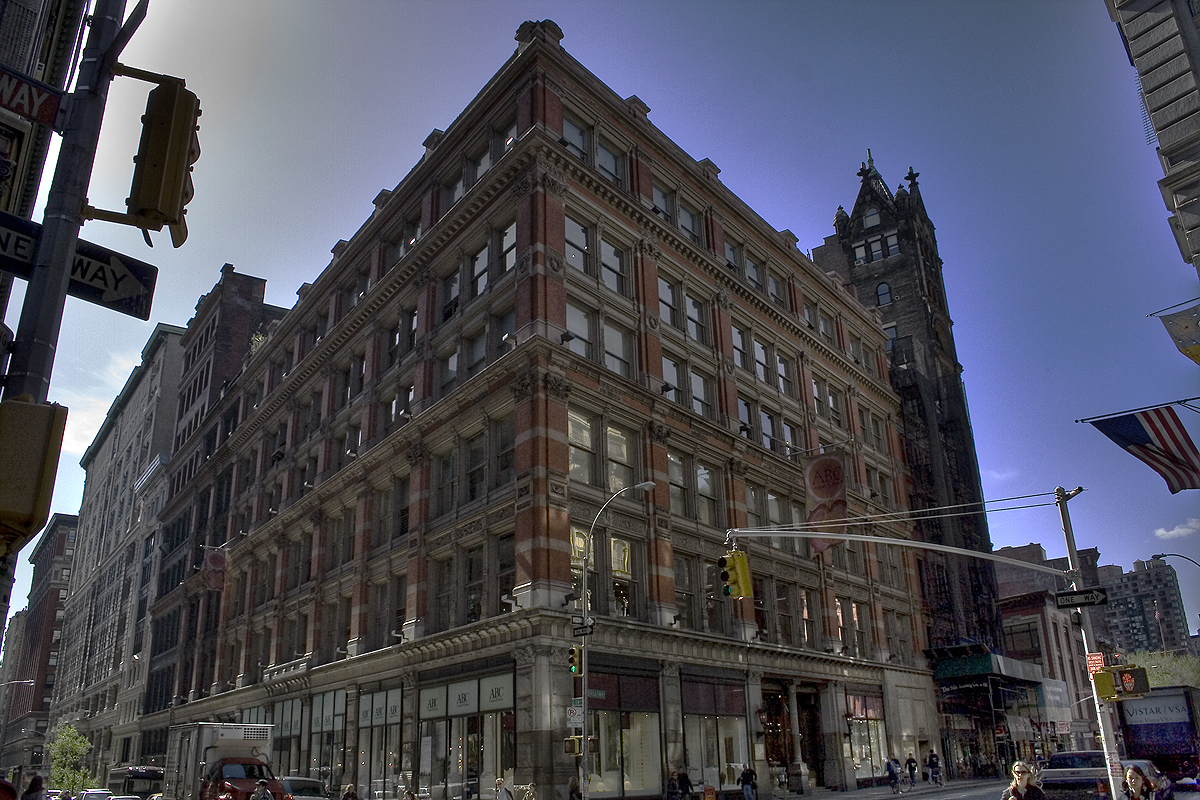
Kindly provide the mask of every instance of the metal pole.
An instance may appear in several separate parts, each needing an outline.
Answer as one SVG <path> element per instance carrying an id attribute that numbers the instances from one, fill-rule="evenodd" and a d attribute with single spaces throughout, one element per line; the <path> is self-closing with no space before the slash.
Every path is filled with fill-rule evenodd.
<path id="1" fill-rule="evenodd" d="M 37 404 L 46 402 L 71 271 L 99 137 L 111 76 L 101 67 L 122 25 L 125 0 L 98 0 L 89 21 L 91 28 L 80 64 L 77 85 L 71 96 L 59 154 L 48 198 L 34 264 L 27 287 L 3 389 L 4 401 L 29 393 Z M 18 552 L 11 553 L 0 560 L 0 620 L 7 619 Z"/>
<path id="2" fill-rule="evenodd" d="M 1116 750 L 1114 733 L 1108 713 L 1095 690 L 1094 680 L 1092 686 L 1093 699 L 1100 728 L 1109 784 L 1109 798 L 1118 798 L 1117 790 L 1121 786 L 1122 778 L 1118 777 L 1122 769 L 1119 755 Z M 1069 500 L 1083 491 L 1082 486 L 1068 492 L 1062 487 L 1057 487 L 1055 491 L 1056 503 L 1059 507 L 1068 553 L 1069 564 L 1072 576 L 1072 586 L 1076 591 L 1084 589 L 1079 560 L 1067 505 Z M 1079 611 L 1086 652 L 1099 652 L 1093 632 L 1088 607 L 1080 607 Z"/>
<path id="3" fill-rule="evenodd" d="M 589 597 L 589 575 L 590 554 L 594 529 L 607 506 L 623 493 L 631 489 L 646 490 L 655 488 L 655 481 L 645 481 L 634 485 L 621 488 L 611 495 L 597 512 L 591 524 L 581 563 L 582 569 L 580 595 L 582 626 L 591 625 Z M 583 718 L 582 733 L 582 774 L 580 782 L 580 793 L 582 800 L 589 800 L 590 764 L 588 692 L 588 636 L 584 635 L 580 646 L 581 656 L 582 697 L 581 702 Z"/>

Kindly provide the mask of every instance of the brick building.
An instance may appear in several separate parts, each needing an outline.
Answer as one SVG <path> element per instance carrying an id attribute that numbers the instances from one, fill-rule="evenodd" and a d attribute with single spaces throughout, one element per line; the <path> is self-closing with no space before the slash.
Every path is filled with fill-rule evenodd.
<path id="1" fill-rule="evenodd" d="M 717 560 L 726 551 L 726 530 L 799 525 L 806 519 L 801 456 L 844 449 L 849 517 L 882 517 L 870 532 L 897 543 L 913 537 L 913 526 L 888 514 L 908 504 L 898 396 L 889 383 L 882 318 L 722 185 L 715 163 L 690 157 L 653 126 L 640 99 L 619 97 L 562 49 L 558 26 L 545 20 L 520 26 L 517 50 L 447 130 L 430 133 L 423 158 L 397 186 L 376 196 L 374 212 L 286 312 L 261 305 L 262 287 L 228 269 L 188 326 L 167 494 L 141 552 L 154 558 L 149 665 L 134 760 L 162 763 L 169 725 L 195 719 L 273 723 L 276 772 L 313 775 L 388 800 L 410 787 L 437 800 L 495 796 L 495 781 L 536 782 L 544 796 L 563 797 L 579 762 L 562 748 L 575 680 L 567 664 L 579 592 L 586 583 L 596 624 L 589 642 L 590 729 L 598 739 L 589 791 L 607 797 L 659 795 L 667 772 L 678 769 L 733 794 L 742 763 L 832 788 L 882 779 L 885 756 L 938 745 L 917 556 L 899 545 L 846 542 L 820 552 L 801 539 L 742 536 L 753 570 L 755 600 L 723 600 Z M 227 373 L 206 362 L 220 336 L 249 346 Z M 650 493 L 624 492 L 598 514 L 612 495 L 647 479 L 657 484 Z M 236 301 L 261 316 L 237 321 L 228 316 Z"/>
<path id="2" fill-rule="evenodd" d="M 49 777 L 49 761 L 43 758 L 45 741 L 49 726 L 52 697 L 60 670 L 66 601 L 77 539 L 78 516 L 53 513 L 29 557 L 33 570 L 27 609 L 23 613 L 24 633 L 16 641 L 18 649 L 12 652 L 6 649 L 6 661 L 11 655 L 16 657 L 15 669 L 4 679 L 12 684 L 7 687 L 8 703 L 0 732 L 0 769 L 16 775 L 19 783 L 33 774 Z"/>

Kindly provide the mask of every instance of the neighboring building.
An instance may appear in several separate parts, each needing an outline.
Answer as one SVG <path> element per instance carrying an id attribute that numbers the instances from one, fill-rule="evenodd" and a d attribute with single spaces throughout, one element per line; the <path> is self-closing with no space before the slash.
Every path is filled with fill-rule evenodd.
<path id="1" fill-rule="evenodd" d="M 991 549 L 976 453 L 959 362 L 957 358 L 935 235 L 911 167 L 906 177 L 908 185 L 892 193 L 870 159 L 859 172 L 861 187 L 849 214 L 840 206 L 834 218 L 835 233 L 812 252 L 818 268 L 834 272 L 857 292 L 858 298 L 881 314 L 887 339 L 891 383 L 903 402 L 894 422 L 901 430 L 912 481 L 905 487 L 912 509 L 962 509 L 964 514 L 928 514 L 916 520 L 917 540 L 990 554 Z M 955 658 L 990 667 L 993 662 L 976 658 L 981 654 L 1002 652 L 1002 634 L 995 573 L 991 561 L 926 550 L 918 560 L 930 652 L 940 683 L 939 705 L 942 746 L 953 775 L 958 766 L 996 760 L 994 726 L 988 705 L 964 696 L 963 682 L 982 685 L 981 676 L 967 680 Z M 821 336 L 834 323 L 817 312 L 806 317 Z M 857 345 L 851 337 L 849 348 L 852 359 L 858 360 Z"/>
<path id="2" fill-rule="evenodd" d="M 55 694 L 54 718 L 68 717 L 94 743 L 87 764 L 103 781 L 105 765 L 113 764 L 122 753 L 115 754 L 111 728 L 123 718 L 119 700 L 145 671 L 135 658 L 142 639 L 135 624 L 145 618 L 147 599 L 143 579 L 145 502 L 138 497 L 137 486 L 171 450 L 184 354 L 181 344 L 184 328 L 159 323 L 142 349 L 141 364 L 132 372 L 80 462 L 86 474 L 79 521 L 79 533 L 64 635 L 61 676 Z"/>
<path id="3" fill-rule="evenodd" d="M 12 681 L 8 707 L 0 734 L 0 771 L 16 771 L 19 785 L 20 777 L 36 773 L 49 778 L 49 763 L 43 760 L 45 740 L 49 727 L 52 696 L 59 670 L 67 595 L 77 538 L 78 516 L 53 513 L 30 555 L 33 571 L 27 608 L 24 612 L 24 633 L 19 639 L 19 655 L 15 673 L 5 680 Z"/>
<path id="4" fill-rule="evenodd" d="M 9 620 L 3 642 L 3 660 L 0 664 L 0 727 L 8 718 L 8 710 L 11 706 L 13 691 L 18 684 L 13 682 L 17 674 L 24 637 L 25 618 L 27 611 L 22 609 L 13 613 Z M 1 769 L 0 777 L 5 777 Z"/>
<path id="5" fill-rule="evenodd" d="M 1131 63 L 1136 69 L 1147 119 L 1147 131 L 1156 138 L 1158 155 L 1164 174 L 1158 186 L 1170 215 L 1168 220 L 1183 259 L 1200 272 L 1200 114 L 1200 31 L 1195 18 L 1200 9 L 1194 0 L 1105 0 L 1112 19 L 1116 23 Z"/>
<path id="6" fill-rule="evenodd" d="M 86 3 L 82 0 L 0 0 L 0 65 L 60 90 L 65 88 L 75 64 L 76 46 L 81 34 L 81 24 Z M 43 172 L 52 131 L 49 126 L 26 119 L 6 109 L 0 109 L 0 210 L 29 219 L 33 211 Z M 13 277 L 0 272 L 0 318 L 4 317 Z"/>
<path id="7" fill-rule="evenodd" d="M 1190 633 L 1187 626 L 1183 602 L 1174 568 L 1162 559 L 1151 559 L 1147 561 L 1135 560 L 1133 571 L 1125 573 L 1119 565 L 1100 566 L 1098 572 L 1101 586 L 1108 590 L 1108 605 L 1103 607 L 1111 636 L 1116 644 L 1123 652 L 1188 650 Z"/>
<path id="8" fill-rule="evenodd" d="M 149 663 L 134 761 L 162 760 L 168 726 L 195 719 L 274 723 L 275 770 L 357 785 L 360 796 L 396 800 L 406 787 L 437 800 L 495 797 L 496 778 L 537 785 L 546 799 L 562 798 L 579 761 L 562 750 L 576 679 L 567 668 L 571 646 L 588 643 L 589 728 L 598 741 L 590 792 L 612 798 L 660 794 L 663 770 L 687 769 L 691 777 L 732 793 L 742 765 L 835 789 L 882 779 L 887 754 L 940 748 L 918 571 L 925 560 L 907 548 L 870 543 L 817 544 L 762 535 L 737 538 L 751 559 L 755 600 L 723 599 L 717 561 L 725 553 L 727 530 L 803 524 L 807 512 L 800 457 L 844 448 L 848 515 L 880 517 L 908 507 L 899 398 L 888 380 L 882 319 L 721 184 L 715 164 L 690 158 L 654 126 L 638 97 L 620 98 L 562 49 L 557 25 L 523 23 L 516 52 L 445 132 L 430 134 L 423 159 L 395 188 L 378 194 L 375 211 L 285 314 L 262 304 L 262 284 L 227 269 L 188 327 L 167 499 L 139 554 L 153 578 Z M 913 526 L 889 514 L 869 530 L 895 542 L 912 538 Z M 585 584 L 596 626 L 587 640 L 571 634 Z M 63 704 L 64 719 L 81 719 L 111 693 Z M 650 493 L 610 497 L 649 478 L 657 485 Z"/>

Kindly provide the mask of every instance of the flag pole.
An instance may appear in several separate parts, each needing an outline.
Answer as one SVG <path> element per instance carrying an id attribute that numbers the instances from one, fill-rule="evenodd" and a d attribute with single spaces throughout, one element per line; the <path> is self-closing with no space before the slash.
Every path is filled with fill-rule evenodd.
<path id="1" fill-rule="evenodd" d="M 1114 412 L 1081 419 L 1073 420 L 1077 423 L 1087 423 L 1098 420 L 1130 414 L 1152 409 L 1175 405 L 1183 405 L 1187 408 L 1186 404 L 1196 400 L 1200 400 L 1200 396 L 1196 397 L 1191 397 L 1165 403 L 1160 403 L 1143 407 L 1118 412 Z"/>

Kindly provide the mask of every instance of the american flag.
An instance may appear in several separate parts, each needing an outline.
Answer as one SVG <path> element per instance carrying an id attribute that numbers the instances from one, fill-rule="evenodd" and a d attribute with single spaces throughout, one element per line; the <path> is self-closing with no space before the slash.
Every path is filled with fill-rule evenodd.
<path id="1" fill-rule="evenodd" d="M 1180 421 L 1174 409 L 1168 405 L 1134 413 L 1090 421 L 1092 425 L 1132 455 L 1147 464 L 1164 478 L 1173 494 L 1185 489 L 1200 489 L 1200 453 Z"/>

